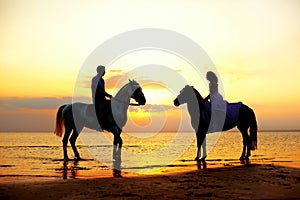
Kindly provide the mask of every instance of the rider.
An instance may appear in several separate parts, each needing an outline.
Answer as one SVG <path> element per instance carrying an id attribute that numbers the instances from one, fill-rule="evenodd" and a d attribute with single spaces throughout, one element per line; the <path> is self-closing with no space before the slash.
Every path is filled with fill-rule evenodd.
<path id="1" fill-rule="evenodd" d="M 103 77 L 105 74 L 105 67 L 101 65 L 100 64 L 97 68 L 97 75 L 94 77 L 93 77 L 91 85 L 92 93 L 93 105 L 94 103 L 97 118 L 100 125 L 103 125 L 103 123 L 102 123 L 105 118 L 105 113 L 106 115 L 110 108 L 110 100 L 107 100 L 106 97 L 110 98 L 111 100 L 112 96 L 105 91 L 105 82 L 103 78 Z"/>
<path id="2" fill-rule="evenodd" d="M 215 73 L 211 71 L 208 71 L 206 75 L 207 80 L 210 82 L 209 85 L 209 95 L 204 99 L 206 100 L 210 99 L 211 103 L 211 112 L 213 116 L 214 114 L 214 120 L 211 121 L 211 132 L 217 132 L 222 131 L 223 126 L 225 121 L 226 109 L 226 101 L 224 101 L 222 95 L 219 93 L 218 88 L 218 79 Z"/>

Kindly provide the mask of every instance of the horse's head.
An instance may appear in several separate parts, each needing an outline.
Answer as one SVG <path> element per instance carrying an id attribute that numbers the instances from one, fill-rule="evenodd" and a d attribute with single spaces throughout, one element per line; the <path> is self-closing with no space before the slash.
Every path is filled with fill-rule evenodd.
<path id="1" fill-rule="evenodd" d="M 180 93 L 173 102 L 175 106 L 178 106 L 185 103 L 192 102 L 194 101 L 194 104 L 196 99 L 197 103 L 200 103 L 203 99 L 199 92 L 192 86 L 186 85 L 180 92 Z"/>
<path id="2" fill-rule="evenodd" d="M 131 88 L 131 95 L 132 93 L 131 98 L 132 98 L 137 102 L 138 102 L 139 105 L 145 105 L 146 101 L 146 99 L 142 91 L 142 89 L 138 83 L 134 80 L 129 80 L 129 84 Z"/>
<path id="3" fill-rule="evenodd" d="M 179 94 L 174 101 L 173 100 L 175 106 L 179 106 L 180 105 L 188 102 L 188 100 L 190 97 L 193 91 L 192 87 L 188 85 L 186 85 L 180 92 Z"/>

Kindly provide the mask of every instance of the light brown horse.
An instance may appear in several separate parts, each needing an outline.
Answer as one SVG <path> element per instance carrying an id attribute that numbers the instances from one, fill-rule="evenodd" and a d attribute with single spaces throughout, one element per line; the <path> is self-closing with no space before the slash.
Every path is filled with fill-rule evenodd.
<path id="1" fill-rule="evenodd" d="M 93 104 L 76 103 L 65 105 L 60 106 L 57 112 L 56 123 L 56 128 L 54 132 L 57 136 L 62 137 L 63 133 L 63 129 L 65 126 L 65 133 L 62 141 L 63 145 L 64 160 L 67 161 L 69 160 L 67 152 L 67 145 L 69 140 L 75 156 L 76 161 L 81 159 L 78 151 L 75 145 L 76 140 L 83 128 L 85 127 L 96 130 L 106 130 L 113 133 L 114 137 L 113 144 L 114 144 L 113 155 L 113 159 L 116 159 L 117 155 L 121 154 L 122 141 L 121 134 L 123 126 L 127 123 L 127 111 L 130 104 L 130 99 L 133 98 L 140 105 L 145 105 L 146 100 L 141 88 L 137 82 L 129 80 L 129 82 L 120 89 L 114 98 L 111 99 L 111 112 L 108 114 L 107 119 L 108 122 L 105 127 L 100 127 L 99 123 L 96 116 L 95 111 L 89 115 L 87 110 L 90 108 L 94 108 Z M 69 136 L 73 130 L 71 137 Z"/>

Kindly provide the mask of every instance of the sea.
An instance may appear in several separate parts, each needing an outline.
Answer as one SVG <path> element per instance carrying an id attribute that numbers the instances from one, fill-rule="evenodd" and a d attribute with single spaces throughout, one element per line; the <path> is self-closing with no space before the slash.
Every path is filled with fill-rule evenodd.
<path id="1" fill-rule="evenodd" d="M 63 159 L 62 139 L 50 132 L 0 132 L 0 179 L 12 177 L 45 177 L 61 179 L 111 177 L 113 173 L 113 161 L 112 156 L 113 144 L 112 146 L 113 137 L 111 133 L 103 132 L 92 132 L 84 131 L 78 138 L 76 144 L 82 160 L 78 161 L 73 159 L 74 157 L 70 143 L 68 146 L 68 152 L 70 160 L 66 163 Z M 197 150 L 195 133 L 189 132 L 161 132 L 157 133 L 122 133 L 123 144 L 121 157 L 120 170 L 123 175 L 130 175 L 135 176 L 153 174 L 161 174 L 171 172 L 180 172 L 186 170 L 197 170 L 195 158 Z M 250 159 L 250 163 L 258 164 L 263 163 L 288 166 L 300 168 L 300 131 L 263 131 L 258 133 L 258 149 L 252 152 Z M 242 137 L 240 132 L 236 131 L 231 132 L 213 133 L 207 135 L 206 143 L 207 149 L 207 167 L 210 168 L 222 166 L 230 166 L 241 165 L 239 160 L 242 150 Z"/>

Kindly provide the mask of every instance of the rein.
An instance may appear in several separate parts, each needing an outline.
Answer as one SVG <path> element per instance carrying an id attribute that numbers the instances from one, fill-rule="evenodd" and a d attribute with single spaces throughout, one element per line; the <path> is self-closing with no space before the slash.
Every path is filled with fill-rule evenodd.
<path id="1" fill-rule="evenodd" d="M 141 106 L 139 104 L 135 103 L 129 103 L 130 106 Z"/>
<path id="2" fill-rule="evenodd" d="M 124 104 L 127 104 L 131 106 L 139 106 L 139 104 L 135 103 L 130 103 L 120 100 L 116 98 L 113 98 L 113 99 L 118 101 Z"/>

